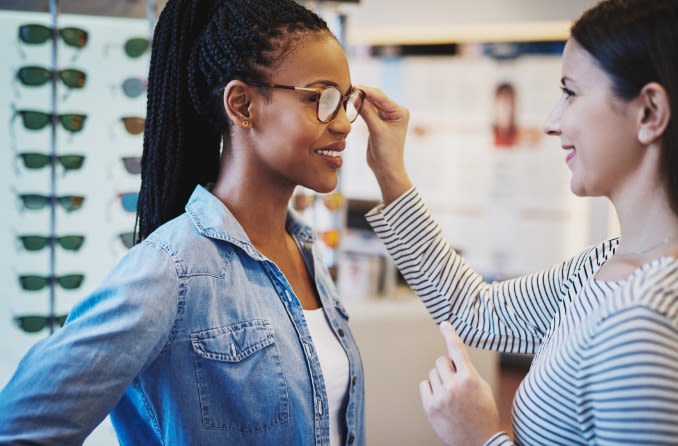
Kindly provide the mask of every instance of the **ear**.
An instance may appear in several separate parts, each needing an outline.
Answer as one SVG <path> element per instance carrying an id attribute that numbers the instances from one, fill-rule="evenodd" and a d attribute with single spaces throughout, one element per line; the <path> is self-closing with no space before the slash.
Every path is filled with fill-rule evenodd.
<path id="1" fill-rule="evenodd" d="M 638 141 L 642 144 L 649 144 L 661 138 L 671 118 L 670 102 L 666 90 L 659 84 L 655 82 L 651 82 L 644 86 L 639 95 L 641 108 L 641 113 L 638 131 Z"/>
<path id="2" fill-rule="evenodd" d="M 243 128 L 248 128 L 252 126 L 251 99 L 251 89 L 247 84 L 239 80 L 233 80 L 228 83 L 224 89 L 223 98 L 223 105 L 226 113 L 234 125 Z"/>

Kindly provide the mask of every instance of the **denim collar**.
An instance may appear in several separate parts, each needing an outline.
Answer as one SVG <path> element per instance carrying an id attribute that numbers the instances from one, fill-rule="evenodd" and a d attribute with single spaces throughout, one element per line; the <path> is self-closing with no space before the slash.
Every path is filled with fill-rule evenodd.
<path id="1" fill-rule="evenodd" d="M 264 256 L 256 250 L 245 231 L 226 205 L 203 186 L 198 185 L 190 197 L 185 209 L 189 217 L 200 234 L 206 237 L 226 241 L 240 247 L 252 257 L 258 260 L 264 260 Z M 306 224 L 294 210 L 289 209 L 286 219 L 286 230 L 301 243 L 313 243 L 316 238 L 313 229 Z"/>

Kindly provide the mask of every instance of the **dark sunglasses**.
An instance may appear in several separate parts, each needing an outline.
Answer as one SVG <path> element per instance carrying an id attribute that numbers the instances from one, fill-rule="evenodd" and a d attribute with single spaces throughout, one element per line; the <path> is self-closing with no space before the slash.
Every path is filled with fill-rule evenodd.
<path id="1" fill-rule="evenodd" d="M 130 98 L 134 98 L 139 96 L 147 90 L 148 84 L 147 79 L 135 77 L 131 77 L 124 80 L 122 84 L 122 89 L 125 95 Z"/>
<path id="2" fill-rule="evenodd" d="M 136 135 L 143 133 L 145 124 L 145 118 L 138 116 L 126 116 L 121 118 L 126 130 L 129 134 Z"/>
<path id="3" fill-rule="evenodd" d="M 137 175 L 141 173 L 141 157 L 122 157 L 121 159 L 127 172 L 133 175 Z"/>
<path id="4" fill-rule="evenodd" d="M 55 276 L 29 275 L 19 275 L 19 281 L 23 289 L 29 291 L 38 291 L 50 284 L 59 284 L 62 288 L 70 290 L 79 288 L 84 280 L 84 274 L 67 274 L 69 275 Z"/>
<path id="5" fill-rule="evenodd" d="M 68 45 L 77 48 L 82 48 L 88 43 L 88 33 L 83 29 L 72 27 L 67 27 L 59 29 L 55 34 L 54 29 L 38 24 L 26 24 L 20 26 L 18 30 L 18 36 L 21 41 L 27 44 L 41 44 L 46 42 L 50 39 L 57 35 Z"/>
<path id="6" fill-rule="evenodd" d="M 52 80 L 60 79 L 66 87 L 78 89 L 84 87 L 86 80 L 86 74 L 82 71 L 74 69 L 64 69 L 55 71 L 39 66 L 25 66 L 18 69 L 16 73 L 17 78 L 24 86 L 42 86 Z"/>
<path id="7" fill-rule="evenodd" d="M 117 196 L 121 201 L 122 206 L 125 211 L 130 212 L 136 212 L 137 210 L 138 199 L 139 193 L 137 192 L 128 192 L 124 193 L 118 193 Z"/>
<path id="8" fill-rule="evenodd" d="M 22 235 L 18 237 L 22 243 L 24 249 L 31 251 L 38 251 L 45 248 L 46 246 L 57 243 L 65 250 L 76 251 L 80 249 L 84 242 L 85 237 L 81 235 L 49 236 L 32 235 Z"/>
<path id="9" fill-rule="evenodd" d="M 55 114 L 32 110 L 17 110 L 16 113 L 22 117 L 22 121 L 25 128 L 31 130 L 40 130 L 47 126 L 51 122 L 55 120 L 61 123 L 64 129 L 74 133 L 82 130 L 87 116 L 83 114 L 70 113 L 66 114 Z"/>
<path id="10" fill-rule="evenodd" d="M 64 314 L 60 315 L 49 316 L 33 315 L 14 316 L 14 320 L 22 331 L 29 333 L 33 333 L 41 331 L 49 325 L 57 324 L 62 328 L 67 318 L 68 314 Z"/>
<path id="11" fill-rule="evenodd" d="M 49 204 L 59 203 L 66 211 L 70 212 L 81 208 L 84 202 L 85 198 L 84 196 L 76 195 L 52 196 L 37 194 L 18 194 L 25 208 L 32 210 L 41 210 Z"/>
<path id="12" fill-rule="evenodd" d="M 134 232 L 124 232 L 126 233 L 122 233 L 118 234 L 119 238 L 123 244 L 126 248 L 131 249 L 134 245 Z"/>
<path id="13" fill-rule="evenodd" d="M 124 45 L 124 50 L 128 57 L 133 58 L 139 57 L 145 53 L 150 47 L 150 43 L 148 39 L 140 37 L 136 38 L 131 38 L 126 41 Z"/>
<path id="14" fill-rule="evenodd" d="M 50 155 L 34 152 L 25 152 L 17 154 L 23 161 L 26 168 L 33 169 L 40 169 L 54 162 L 58 162 L 66 170 L 76 170 L 81 168 L 85 160 L 85 156 L 81 155 L 67 154 L 69 155 Z"/>

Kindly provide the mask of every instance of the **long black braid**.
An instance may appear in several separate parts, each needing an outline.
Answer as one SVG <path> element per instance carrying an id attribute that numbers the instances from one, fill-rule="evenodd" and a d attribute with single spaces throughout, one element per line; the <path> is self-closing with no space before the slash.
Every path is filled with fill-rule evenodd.
<path id="1" fill-rule="evenodd" d="M 160 15 L 154 34 L 148 84 L 147 108 L 142 161 L 142 179 L 138 207 L 138 227 L 137 242 L 144 239 L 160 225 L 181 214 L 190 195 L 198 184 L 204 185 L 217 180 L 222 137 L 226 148 L 229 144 L 229 123 L 222 104 L 222 97 L 214 93 L 233 79 L 263 80 L 267 69 L 275 68 L 302 38 L 330 32 L 325 21 L 293 0 L 169 0 Z"/>

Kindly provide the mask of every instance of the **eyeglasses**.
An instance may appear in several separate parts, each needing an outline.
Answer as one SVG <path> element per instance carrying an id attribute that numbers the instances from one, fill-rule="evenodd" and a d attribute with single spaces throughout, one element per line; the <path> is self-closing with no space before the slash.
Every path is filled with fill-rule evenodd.
<path id="1" fill-rule="evenodd" d="M 84 242 L 85 237 L 81 235 L 49 236 L 33 235 L 22 235 L 17 237 L 21 240 L 24 249 L 31 251 L 38 251 L 45 248 L 48 244 L 57 243 L 65 250 L 78 251 Z"/>
<path id="2" fill-rule="evenodd" d="M 64 69 L 55 71 L 39 66 L 25 66 L 18 69 L 16 75 L 17 79 L 25 86 L 40 86 L 45 84 L 52 79 L 60 79 L 64 85 L 70 88 L 80 88 L 84 87 L 86 80 L 86 74 L 82 71 L 74 69 Z"/>
<path id="3" fill-rule="evenodd" d="M 69 275 L 55 276 L 29 275 L 23 275 L 19 276 L 19 281 L 23 289 L 29 291 L 38 291 L 44 288 L 49 284 L 59 284 L 62 288 L 70 290 L 79 288 L 84 280 L 84 274 L 67 274 Z"/>
<path id="4" fill-rule="evenodd" d="M 141 157 L 122 157 L 121 159 L 127 172 L 133 175 L 137 175 L 141 173 Z"/>
<path id="5" fill-rule="evenodd" d="M 87 116 L 83 114 L 77 114 L 73 113 L 65 114 L 55 114 L 32 110 L 17 110 L 16 113 L 22 117 L 24 128 L 31 130 L 40 130 L 47 126 L 52 121 L 56 119 L 60 122 L 64 129 L 74 133 L 82 130 Z"/>
<path id="6" fill-rule="evenodd" d="M 123 244 L 126 248 L 131 249 L 134 245 L 134 232 L 124 232 L 126 233 L 122 233 L 118 234 L 119 238 Z"/>
<path id="7" fill-rule="evenodd" d="M 84 202 L 85 198 L 84 196 L 75 195 L 55 196 L 50 196 L 38 194 L 18 194 L 23 203 L 24 207 L 31 210 L 39 210 L 44 208 L 47 204 L 54 203 L 60 204 L 66 211 L 70 212 L 81 208 Z"/>
<path id="8" fill-rule="evenodd" d="M 145 38 L 130 38 L 125 42 L 124 46 L 124 50 L 128 57 L 132 58 L 136 58 L 141 56 L 147 51 L 150 46 L 149 40 Z"/>
<path id="9" fill-rule="evenodd" d="M 148 81 L 144 78 L 139 78 L 131 77 L 124 80 L 122 84 L 122 89 L 124 93 L 127 97 L 134 98 L 139 96 L 147 90 L 148 85 Z"/>
<path id="10" fill-rule="evenodd" d="M 39 169 L 44 167 L 53 162 L 58 161 L 65 170 L 76 170 L 81 168 L 85 160 L 85 156 L 72 154 L 66 155 L 57 155 L 53 156 L 35 152 L 24 152 L 17 155 L 23 160 L 23 162 L 26 168 L 33 169 Z"/>
<path id="11" fill-rule="evenodd" d="M 117 195 L 121 202 L 123 209 L 128 212 L 137 212 L 137 207 L 139 192 L 127 192 L 125 193 L 118 193 Z"/>
<path id="12" fill-rule="evenodd" d="M 68 314 L 64 314 L 60 315 L 49 316 L 33 315 L 14 316 L 14 320 L 22 331 L 29 333 L 33 333 L 38 332 L 50 325 L 55 323 L 62 327 L 67 319 Z"/>
<path id="13" fill-rule="evenodd" d="M 365 93 L 361 90 L 353 88 L 345 95 L 335 86 L 317 87 L 304 87 L 275 84 L 270 84 L 253 81 L 243 81 L 251 85 L 267 88 L 277 88 L 298 91 L 311 92 L 315 93 L 316 111 L 316 116 L 319 122 L 323 123 L 327 123 L 334 119 L 342 105 L 346 111 L 349 122 L 355 122 L 364 101 Z"/>
<path id="14" fill-rule="evenodd" d="M 141 134 L 144 130 L 145 122 L 145 118 L 137 116 L 126 116 L 121 118 L 127 132 L 133 135 Z"/>
<path id="15" fill-rule="evenodd" d="M 26 24 L 20 26 L 18 30 L 18 36 L 21 41 L 28 44 L 41 44 L 46 42 L 58 34 L 64 42 L 66 44 L 73 47 L 80 48 L 84 47 L 87 43 L 88 39 L 88 33 L 83 29 L 72 27 L 60 28 L 56 34 L 54 29 L 38 24 Z"/>

